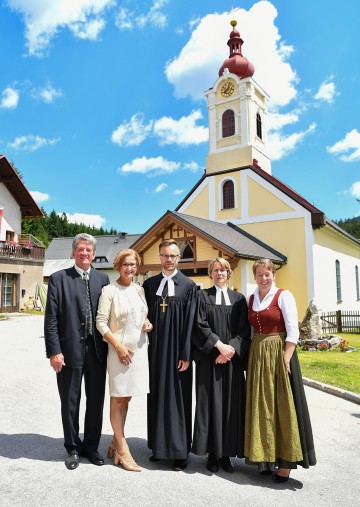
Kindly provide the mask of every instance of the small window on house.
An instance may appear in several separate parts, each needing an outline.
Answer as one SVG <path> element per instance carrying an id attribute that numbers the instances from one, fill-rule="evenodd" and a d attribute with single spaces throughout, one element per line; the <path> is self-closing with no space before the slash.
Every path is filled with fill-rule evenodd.
<path id="1" fill-rule="evenodd" d="M 257 135 L 261 140 L 262 138 L 262 121 L 260 113 L 257 113 L 256 116 L 256 123 Z"/>
<path id="2" fill-rule="evenodd" d="M 234 185 L 232 181 L 229 180 L 224 183 L 223 188 L 223 209 L 230 209 L 235 207 L 234 190 Z"/>
<path id="3" fill-rule="evenodd" d="M 359 278 L 359 273 L 358 266 L 355 266 L 355 272 L 356 290 L 356 299 L 359 300 L 360 300 L 360 295 Z"/>
<path id="4" fill-rule="evenodd" d="M 336 285 L 337 297 L 337 301 L 338 303 L 342 302 L 341 285 L 341 280 L 340 263 L 337 259 L 335 262 L 336 274 Z"/>
<path id="5" fill-rule="evenodd" d="M 229 109 L 224 112 L 222 118 L 222 137 L 224 138 L 229 137 L 235 134 L 235 116 L 234 111 Z"/>

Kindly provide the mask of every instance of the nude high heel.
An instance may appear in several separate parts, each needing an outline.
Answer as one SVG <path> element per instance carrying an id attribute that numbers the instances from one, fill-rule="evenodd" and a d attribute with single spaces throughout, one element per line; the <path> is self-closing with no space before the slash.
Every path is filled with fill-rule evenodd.
<path id="1" fill-rule="evenodd" d="M 114 455 L 114 465 L 118 465 L 121 464 L 124 469 L 128 471 L 139 472 L 141 472 L 141 469 L 136 463 L 129 452 L 123 455 L 120 455 L 117 450 L 115 450 Z"/>

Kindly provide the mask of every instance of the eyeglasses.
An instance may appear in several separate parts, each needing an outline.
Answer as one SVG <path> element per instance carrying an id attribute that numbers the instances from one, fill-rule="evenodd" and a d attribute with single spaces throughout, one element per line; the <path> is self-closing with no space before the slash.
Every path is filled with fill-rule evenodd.
<path id="1" fill-rule="evenodd" d="M 137 266 L 137 264 L 131 263 L 123 263 L 120 265 L 124 268 L 126 268 L 135 269 Z"/>
<path id="2" fill-rule="evenodd" d="M 216 273 L 223 273 L 227 271 L 226 269 L 214 269 L 213 272 Z"/>
<path id="3" fill-rule="evenodd" d="M 178 253 L 177 255 L 171 254 L 159 254 L 161 258 L 166 258 L 173 261 L 174 260 L 178 257 L 179 257 Z"/>

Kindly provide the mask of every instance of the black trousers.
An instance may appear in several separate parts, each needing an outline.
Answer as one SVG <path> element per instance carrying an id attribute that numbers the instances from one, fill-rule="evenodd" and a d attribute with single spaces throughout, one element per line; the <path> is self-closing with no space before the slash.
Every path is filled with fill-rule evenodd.
<path id="1" fill-rule="evenodd" d="M 78 368 L 72 368 L 65 365 L 57 375 L 57 381 L 61 404 L 61 411 L 64 436 L 64 445 L 68 453 L 76 450 L 79 452 L 84 451 L 97 450 L 100 440 L 102 427 L 106 372 L 106 362 L 100 362 L 97 356 L 95 348 L 94 339 L 90 336 L 84 341 L 84 362 L 82 367 Z M 84 437 L 82 442 L 79 436 L 79 416 L 82 380 L 84 378 L 85 384 L 86 406 L 84 428 Z"/>

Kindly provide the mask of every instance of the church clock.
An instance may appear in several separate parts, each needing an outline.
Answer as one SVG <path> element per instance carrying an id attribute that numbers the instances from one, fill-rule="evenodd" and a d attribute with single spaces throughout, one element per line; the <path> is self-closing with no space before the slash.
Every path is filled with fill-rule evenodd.
<path id="1" fill-rule="evenodd" d="M 235 89 L 235 88 L 234 84 L 230 81 L 226 81 L 222 86 L 220 91 L 222 96 L 224 97 L 228 97 L 232 95 Z"/>

